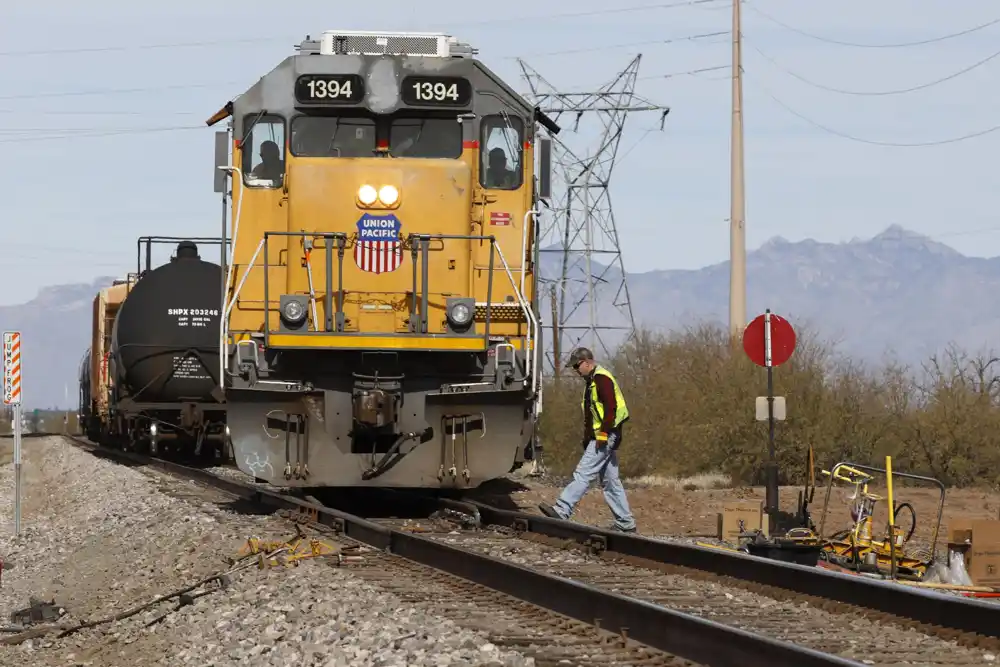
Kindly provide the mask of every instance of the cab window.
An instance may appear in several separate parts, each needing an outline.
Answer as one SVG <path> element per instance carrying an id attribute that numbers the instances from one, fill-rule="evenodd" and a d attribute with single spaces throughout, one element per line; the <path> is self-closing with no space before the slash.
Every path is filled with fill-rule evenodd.
<path id="1" fill-rule="evenodd" d="M 522 119 L 508 115 L 493 115 L 484 117 L 481 123 L 480 162 L 480 184 L 486 189 L 515 190 L 521 187 L 523 179 L 522 161 L 524 128 Z"/>
<path id="2" fill-rule="evenodd" d="M 291 153 L 298 157 L 344 157 L 349 158 L 374 157 L 376 145 L 376 124 L 373 118 L 367 117 L 331 116 L 299 116 L 294 119 L 291 126 Z"/>
<path id="3" fill-rule="evenodd" d="M 392 120 L 389 130 L 389 147 L 391 157 L 454 159 L 460 158 L 462 151 L 462 125 L 452 116 L 451 118 L 396 118 Z"/>
<path id="4" fill-rule="evenodd" d="M 285 169 L 285 130 L 284 121 L 280 116 L 272 115 L 248 114 L 244 120 L 244 138 L 241 143 L 243 180 L 248 187 L 267 188 L 276 188 L 282 186 Z"/>

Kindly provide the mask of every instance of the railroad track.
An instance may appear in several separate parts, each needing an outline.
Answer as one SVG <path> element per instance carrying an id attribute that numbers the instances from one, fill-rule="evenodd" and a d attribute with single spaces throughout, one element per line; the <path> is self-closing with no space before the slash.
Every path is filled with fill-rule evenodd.
<path id="1" fill-rule="evenodd" d="M 512 647 L 534 658 L 537 665 L 642 665 L 736 667 L 843 667 L 863 664 L 736 628 L 485 554 L 481 549 L 466 549 L 271 490 L 203 470 L 145 456 L 102 448 L 80 437 L 66 436 L 76 446 L 122 462 L 150 466 L 285 514 L 289 519 L 335 535 L 337 542 L 353 541 L 383 552 L 376 558 L 366 557 L 362 564 L 350 563 L 351 572 L 376 581 L 403 599 L 435 602 L 435 611 L 468 625 L 486 627 L 497 645 Z"/>
<path id="2" fill-rule="evenodd" d="M 203 481 L 261 504 L 313 514 L 314 523 L 401 557 L 359 568 L 365 576 L 403 596 L 428 596 L 427 573 L 418 578 L 412 568 L 441 570 L 432 592 L 438 604 L 474 626 L 478 618 L 497 635 L 497 645 L 548 647 L 548 655 L 535 654 L 536 664 L 553 664 L 585 654 L 597 664 L 690 664 L 677 659 L 712 665 L 750 665 L 917 664 L 950 665 L 989 664 L 987 652 L 1000 650 L 1000 606 L 734 553 L 615 533 L 579 524 L 498 509 L 475 501 L 428 501 L 427 512 L 445 508 L 451 520 L 425 522 L 365 519 L 264 488 L 167 462 L 140 457 L 145 462 Z M 625 638 L 647 643 L 648 650 Z M 77 443 L 92 449 L 95 445 L 76 439 Z"/>

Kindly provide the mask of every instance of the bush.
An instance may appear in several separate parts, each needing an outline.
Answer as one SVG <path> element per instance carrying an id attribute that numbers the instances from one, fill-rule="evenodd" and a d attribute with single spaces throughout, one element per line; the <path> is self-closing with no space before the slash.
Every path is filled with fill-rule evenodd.
<path id="1" fill-rule="evenodd" d="M 883 468 L 886 454 L 892 456 L 895 470 L 938 477 L 948 486 L 998 486 L 1000 477 L 1000 360 L 990 355 L 970 356 L 953 347 L 914 370 L 892 361 L 874 369 L 834 355 L 833 347 L 808 331 L 801 332 L 793 359 L 774 371 L 775 394 L 787 397 L 787 420 L 776 425 L 776 448 L 783 484 L 802 484 L 807 473 L 806 448 L 812 444 L 818 466 L 828 468 L 841 459 Z M 658 335 L 641 330 L 609 360 L 599 360 L 618 378 L 632 414 L 625 431 L 621 462 L 623 477 L 658 476 L 682 478 L 721 473 L 742 484 L 761 484 L 767 449 L 767 423 L 754 421 L 754 398 L 766 394 L 766 371 L 748 361 L 740 345 L 731 345 L 727 330 L 705 325 L 673 335 Z M 580 408 L 583 381 L 566 372 L 561 378 L 550 377 L 545 380 L 544 410 L 539 425 L 547 465 L 559 474 L 570 472 L 581 454 L 582 419 Z"/>

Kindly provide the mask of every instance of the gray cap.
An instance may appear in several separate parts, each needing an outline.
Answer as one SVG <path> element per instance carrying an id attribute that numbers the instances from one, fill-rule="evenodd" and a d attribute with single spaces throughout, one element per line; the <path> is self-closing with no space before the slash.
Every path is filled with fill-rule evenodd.
<path id="1" fill-rule="evenodd" d="M 567 367 L 573 367 L 584 361 L 590 361 L 594 359 L 592 352 L 587 348 L 583 347 L 579 347 L 572 352 L 565 366 Z"/>

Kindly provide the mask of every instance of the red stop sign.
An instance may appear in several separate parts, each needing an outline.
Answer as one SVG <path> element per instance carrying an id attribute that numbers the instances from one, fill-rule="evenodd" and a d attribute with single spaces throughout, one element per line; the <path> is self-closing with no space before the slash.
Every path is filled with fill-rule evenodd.
<path id="1" fill-rule="evenodd" d="M 796 344 L 796 334 L 790 323 L 785 319 L 778 315 L 771 313 L 769 317 L 771 332 L 771 366 L 776 367 L 786 362 L 793 354 Z M 765 323 L 768 315 L 763 314 L 758 316 L 748 324 L 744 331 L 742 339 L 744 351 L 753 363 L 763 367 L 767 366 L 766 355 Z"/>

